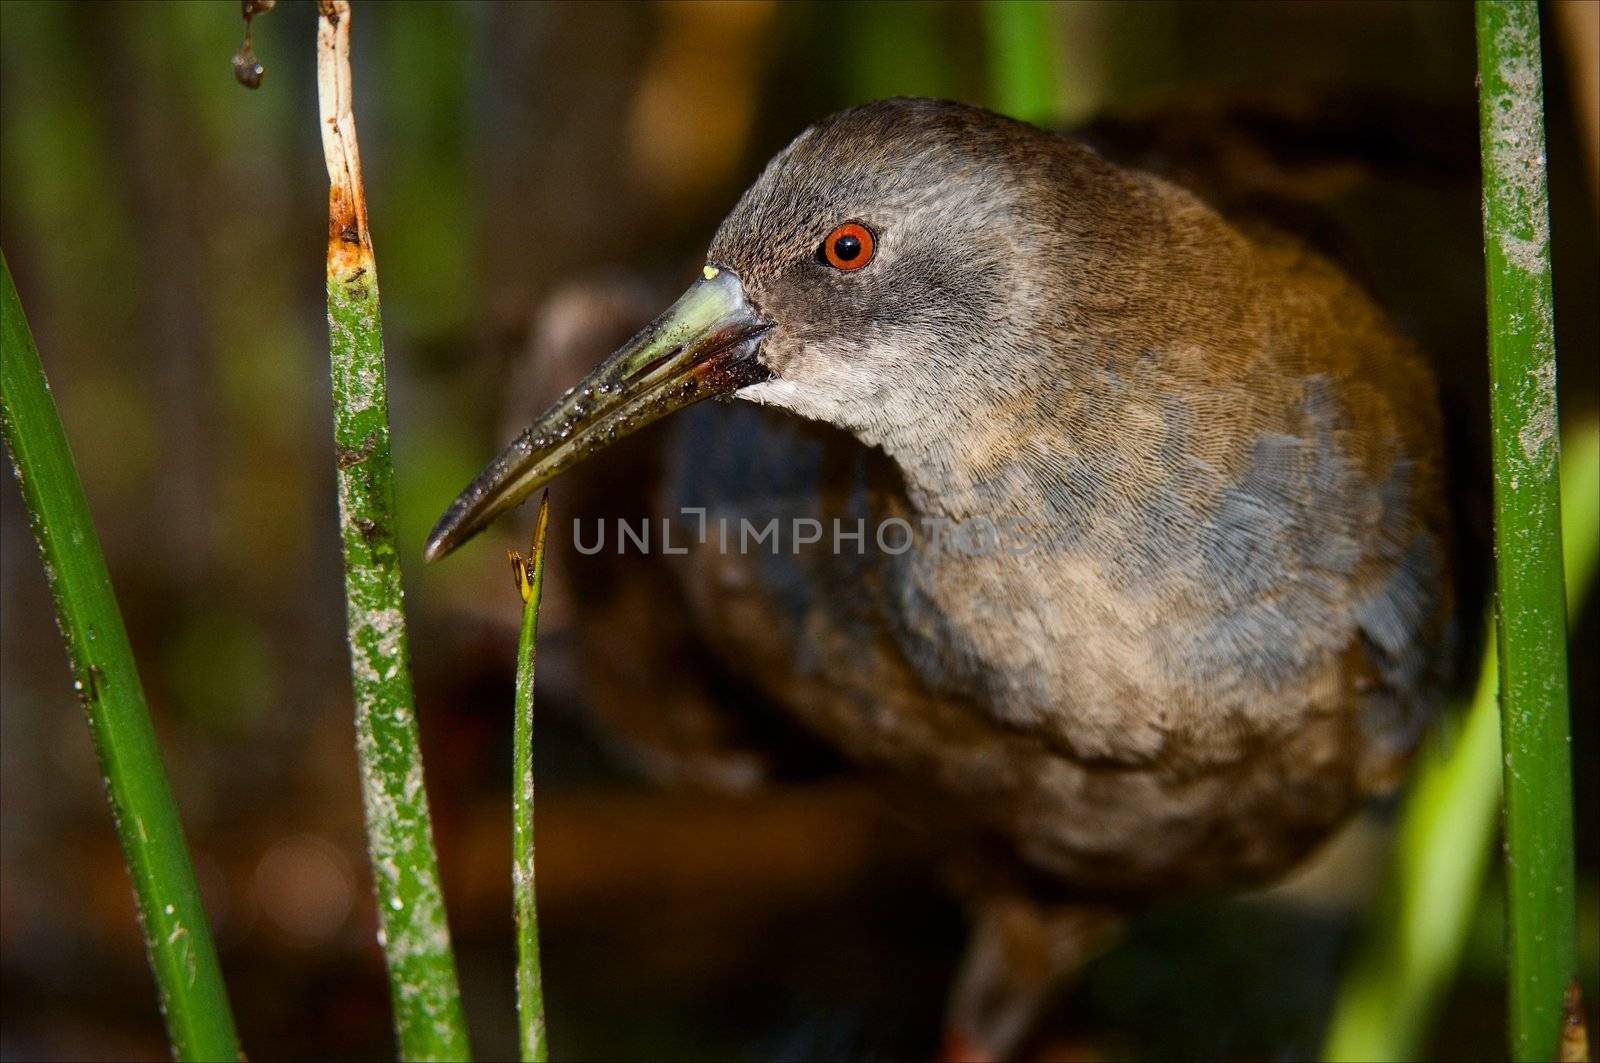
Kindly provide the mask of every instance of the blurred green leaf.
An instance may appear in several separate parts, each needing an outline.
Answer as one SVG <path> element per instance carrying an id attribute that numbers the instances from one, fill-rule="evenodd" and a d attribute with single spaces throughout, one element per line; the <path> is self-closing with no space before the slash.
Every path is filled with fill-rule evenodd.
<path id="1" fill-rule="evenodd" d="M 987 0 L 983 7 L 990 53 L 991 106 L 998 112 L 1040 125 L 1049 125 L 1057 115 L 1057 88 L 1054 68 L 1054 46 L 1055 24 L 1053 5 L 1033 0 Z"/>

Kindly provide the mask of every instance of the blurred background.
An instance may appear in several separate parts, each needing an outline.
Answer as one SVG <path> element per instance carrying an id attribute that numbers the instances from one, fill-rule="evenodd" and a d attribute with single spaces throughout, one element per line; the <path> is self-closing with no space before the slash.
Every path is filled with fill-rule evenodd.
<path id="1" fill-rule="evenodd" d="M 1367 250 L 1370 280 L 1438 358 L 1456 403 L 1482 402 L 1483 339 L 1472 8 L 1460 3 L 1083 3 L 1043 8 L 1050 96 L 1019 95 L 996 60 L 1001 20 L 981 3 L 356 3 L 355 98 L 383 296 L 407 601 L 430 794 L 469 1018 L 484 1057 L 513 1051 L 509 750 L 517 599 L 500 549 L 527 536 L 526 511 L 445 565 L 419 564 L 430 521 L 541 402 L 665 304 L 696 273 L 715 223 L 768 157 L 813 119 L 845 105 L 895 94 L 955 97 L 1078 127 L 1109 152 L 1179 173 L 1221 201 L 1315 207 L 1329 237 Z M 0 13 L 0 235 L 72 443 L 144 675 L 246 1048 L 253 1058 L 393 1058 L 388 1003 L 364 853 L 343 627 L 323 302 L 326 183 L 316 121 L 313 4 L 287 1 L 255 24 L 265 83 L 249 92 L 228 69 L 243 30 L 236 1 L 179 3 L 5 2 Z M 963 931 L 931 843 L 815 750 L 763 790 L 655 785 L 665 772 L 596 723 L 590 665 L 597 652 L 617 662 L 603 700 L 647 717 L 666 676 L 628 665 L 626 642 L 586 647 L 575 631 L 570 518 L 630 503 L 582 484 L 558 491 L 539 663 L 539 879 L 550 1031 L 558 1058 L 928 1058 Z M 162 1058 L 167 1051 L 116 839 L 14 481 L 0 485 L 0 1058 Z M 1361 818 L 1290 884 L 1260 894 L 1178 900 L 1148 914 L 1053 1013 L 1033 1052 L 1039 1058 L 1302 1058 L 1317 1053 L 1340 973 L 1387 860 L 1387 808 Z M 1564 424 L 1596 416 L 1596 4 L 1565 2 L 1546 8 L 1545 47 Z M 1504 1042 L 1500 899 L 1492 884 L 1428 1052 L 1436 1059 L 1498 1057 Z M 1573 624 L 1583 971 L 1597 969 L 1596 608 Z M 604 587 L 639 623 L 678 605 Z"/>

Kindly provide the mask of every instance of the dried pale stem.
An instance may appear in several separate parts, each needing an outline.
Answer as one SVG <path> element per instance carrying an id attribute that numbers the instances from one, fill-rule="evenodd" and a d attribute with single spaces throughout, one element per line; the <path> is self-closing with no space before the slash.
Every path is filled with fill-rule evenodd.
<path id="1" fill-rule="evenodd" d="M 321 0 L 318 5 L 318 84 L 323 144 L 330 180 L 327 286 L 339 508 L 358 747 L 370 854 L 401 1055 L 407 1059 L 464 1059 L 469 1049 L 433 841 L 414 706 L 393 510 L 393 483 L 378 286 L 363 191 L 349 64 L 350 7 L 344 0 Z"/>

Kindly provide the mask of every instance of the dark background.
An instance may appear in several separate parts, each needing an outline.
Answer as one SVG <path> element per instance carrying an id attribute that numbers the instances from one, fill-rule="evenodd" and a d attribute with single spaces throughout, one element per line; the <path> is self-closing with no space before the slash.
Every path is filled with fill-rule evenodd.
<path id="1" fill-rule="evenodd" d="M 326 188 L 315 105 L 312 4 L 288 2 L 257 21 L 255 49 L 269 70 L 258 92 L 237 86 L 228 65 L 242 32 L 236 2 L 0 5 L 0 233 L 75 453 L 125 612 L 212 918 L 242 1037 L 252 1059 L 386 1057 L 394 1053 L 360 822 L 335 520 L 323 296 Z M 525 512 L 446 565 L 421 567 L 420 546 L 431 519 L 535 407 L 516 382 L 588 295 L 622 293 L 642 307 L 625 334 L 692 278 L 716 222 L 767 157 L 819 115 L 892 93 L 948 96 L 996 105 L 987 17 L 978 4 L 356 3 L 355 99 L 383 297 L 408 610 L 430 792 L 473 1039 L 485 1057 L 512 1051 L 508 742 L 517 602 L 500 549 L 527 535 Z M 851 780 L 829 774 L 737 798 L 644 785 L 582 718 L 584 686 L 558 541 L 540 643 L 539 879 L 551 1037 L 559 1058 L 898 1058 L 930 1054 L 962 925 L 921 840 Z M 1104 3 L 1054 7 L 1057 121 L 1069 124 L 1237 99 L 1294 113 L 1298 132 L 1266 139 L 1307 153 L 1308 199 L 1339 199 L 1345 224 L 1409 234 L 1375 279 L 1400 301 L 1418 269 L 1451 276 L 1451 296 L 1395 312 L 1441 352 L 1448 387 L 1472 393 L 1482 373 L 1472 8 L 1464 3 L 1302 3 Z M 159 1058 L 167 1053 L 120 855 L 15 484 L 5 476 L 0 523 L 0 1057 Z M 1239 899 L 1190 898 L 1153 911 L 1062 1006 L 1037 1050 L 1040 1057 L 1302 1057 L 1316 1053 L 1344 957 L 1387 858 L 1383 809 L 1357 823 L 1288 887 Z M 1594 4 L 1545 18 L 1564 421 L 1595 417 Z M 1442 1059 L 1494 1057 L 1504 1041 L 1498 892 L 1491 887 L 1431 1050 Z M 1596 970 L 1594 607 L 1573 630 L 1584 970 Z M 1343 194 L 1339 169 L 1312 166 L 1323 155 L 1368 159 L 1404 191 L 1370 202 Z M 1138 124 L 1107 135 L 1148 145 Z"/>

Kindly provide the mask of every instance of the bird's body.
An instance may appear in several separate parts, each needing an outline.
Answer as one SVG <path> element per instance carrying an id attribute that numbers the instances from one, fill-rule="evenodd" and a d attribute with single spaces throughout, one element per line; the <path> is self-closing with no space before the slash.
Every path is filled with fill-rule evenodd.
<path id="1" fill-rule="evenodd" d="M 1326 261 L 1287 241 L 1246 237 L 1186 192 L 1150 176 L 1120 170 L 1068 140 L 965 108 L 889 102 L 822 124 L 781 155 L 747 196 L 790 209 L 732 215 L 710 257 L 749 277 L 807 209 L 804 182 L 839 170 L 818 164 L 863 140 L 875 146 L 859 164 L 892 175 L 877 200 L 915 195 L 918 152 L 961 152 L 972 171 L 935 186 L 940 218 L 970 219 L 969 232 L 947 232 L 948 255 L 889 264 L 901 305 L 918 305 L 917 289 L 946 291 L 941 306 L 976 307 L 984 290 L 1017 292 L 1004 317 L 974 322 L 977 343 L 952 344 L 950 322 L 936 315 L 903 327 L 853 380 L 814 386 L 810 336 L 764 350 L 776 377 L 740 393 L 849 433 L 812 433 L 737 411 L 711 410 L 683 428 L 677 502 L 761 526 L 772 516 L 866 523 L 865 551 L 828 542 L 777 558 L 706 544 L 686 588 L 709 633 L 773 697 L 850 756 L 905 773 L 946 793 L 952 807 L 1008 837 L 1028 863 L 1086 891 L 1148 894 L 1182 886 L 1260 880 L 1292 864 L 1364 795 L 1391 780 L 1435 698 L 1449 653 L 1448 549 L 1433 381 L 1420 359 L 1367 296 Z M 905 553 L 883 551 L 872 531 L 897 516 L 917 531 Z M 861 345 L 873 343 L 874 319 L 817 318 Z M 948 381 L 975 378 L 953 403 Z M 924 374 L 939 374 L 946 387 L 917 387 Z"/>
<path id="2" fill-rule="evenodd" d="M 436 557 L 596 445 L 715 391 L 769 407 L 700 408 L 682 419 L 671 503 L 704 510 L 711 526 L 818 520 L 823 539 L 802 548 L 707 534 L 678 566 L 699 625 L 722 656 L 806 727 L 852 759 L 896 775 L 954 830 L 983 837 L 1069 897 L 1100 904 L 1191 887 L 1259 882 L 1289 868 L 1369 794 L 1394 779 L 1448 673 L 1452 623 L 1450 543 L 1434 382 L 1422 359 L 1368 295 L 1330 262 L 1280 235 L 1242 231 L 1176 185 L 1116 166 L 1070 140 L 957 103 L 894 99 L 844 112 L 815 125 L 775 158 L 723 223 L 710 248 L 705 281 L 598 369 L 500 457 L 440 522 L 429 550 Z"/>

